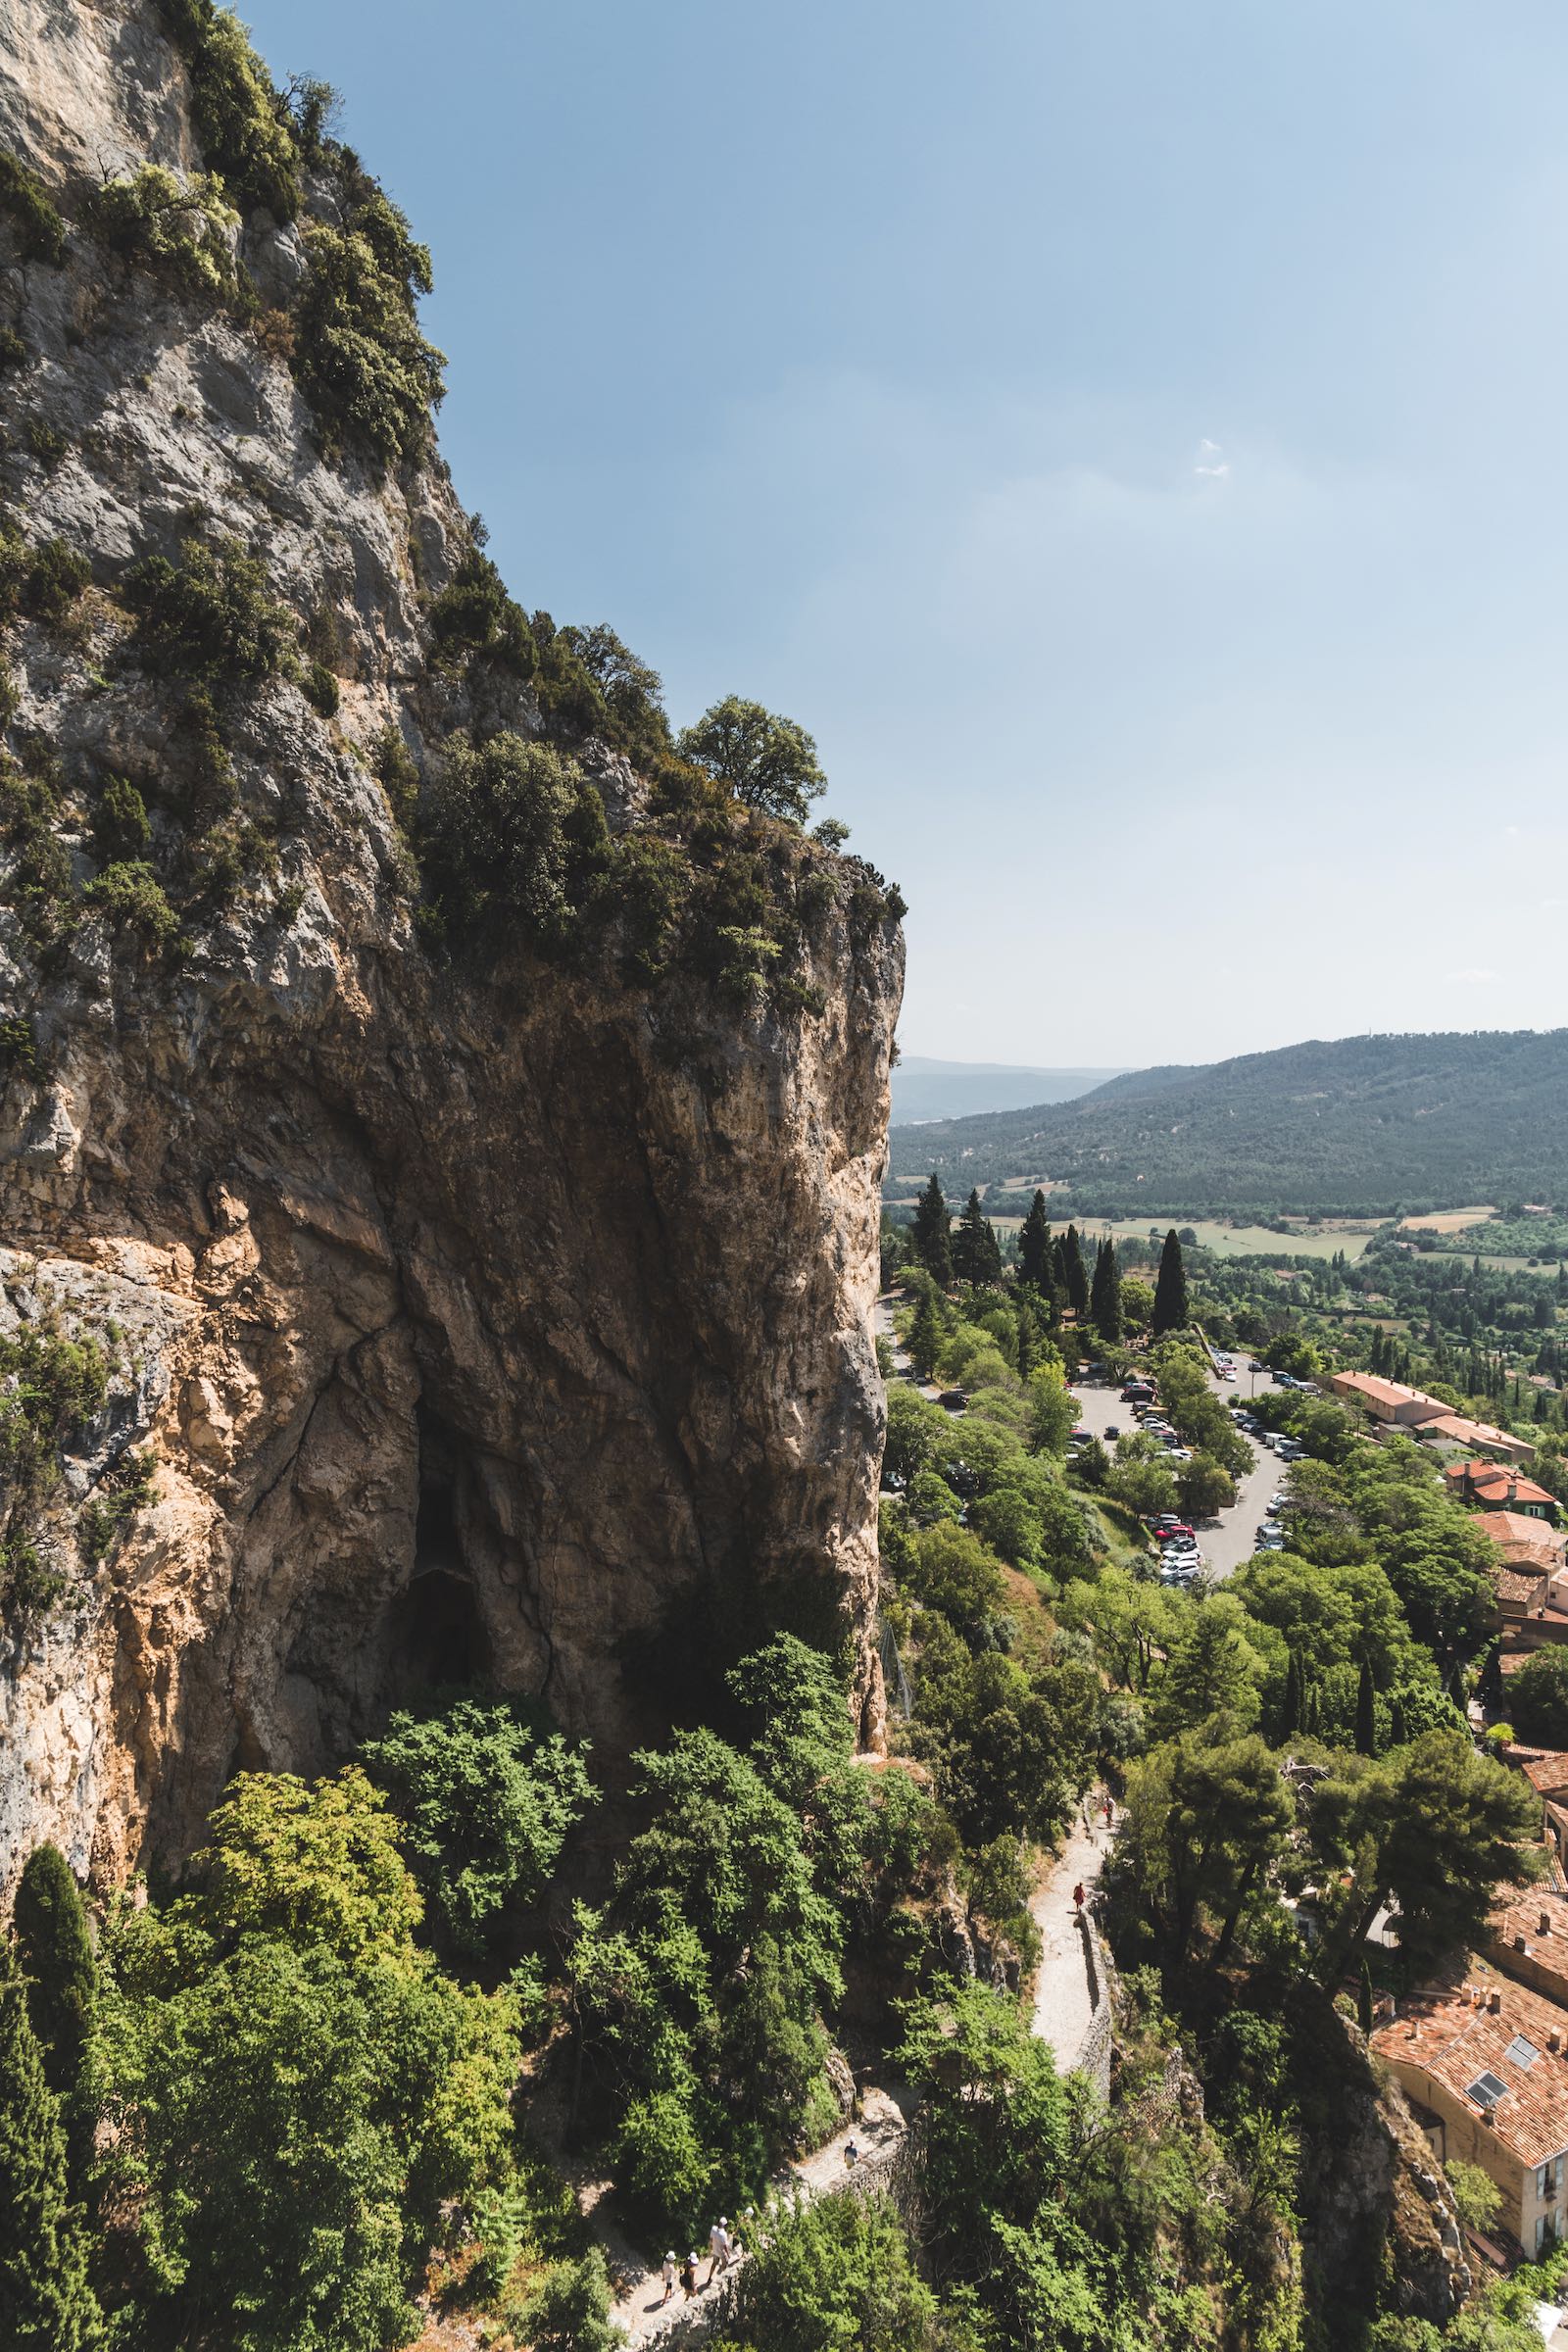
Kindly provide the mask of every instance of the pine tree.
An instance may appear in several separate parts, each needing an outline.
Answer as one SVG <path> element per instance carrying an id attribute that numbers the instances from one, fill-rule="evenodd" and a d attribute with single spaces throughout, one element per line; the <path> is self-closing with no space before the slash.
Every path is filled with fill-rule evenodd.
<path id="1" fill-rule="evenodd" d="M 47 1842 L 34 1849 L 22 1874 L 16 1897 L 14 1921 L 30 2020 L 41 2049 L 47 2084 L 61 2101 L 70 2144 L 74 2191 L 79 2192 L 91 2147 L 91 2120 L 81 2096 L 82 2066 L 92 2023 L 96 1989 L 96 1965 L 84 1908 L 74 1874 L 59 1848 Z"/>
<path id="2" fill-rule="evenodd" d="M 933 1170 L 928 1185 L 917 1199 L 913 1228 L 914 1252 L 940 1287 L 947 1288 L 953 1277 L 949 1211 L 937 1175 Z"/>
<path id="3" fill-rule="evenodd" d="M 1020 1276 L 1023 1281 L 1044 1292 L 1051 1290 L 1053 1270 L 1053 1236 L 1046 1212 L 1046 1199 L 1043 1190 L 1037 1190 L 1018 1238 Z"/>
<path id="4" fill-rule="evenodd" d="M 1157 1275 L 1152 1327 L 1155 1338 L 1165 1332 L 1186 1327 L 1189 1317 L 1186 1272 L 1181 1247 L 1175 1229 L 1168 1229 L 1163 1247 Z"/>
<path id="5" fill-rule="evenodd" d="M 984 1215 L 977 1189 L 972 1189 L 952 1243 L 952 1269 L 959 1279 L 978 1287 L 989 1287 L 1001 1278 L 1001 1254 L 994 1229 Z"/>
<path id="6" fill-rule="evenodd" d="M 1374 1996 L 1368 1961 L 1363 1954 L 1360 1966 L 1357 2002 L 1358 2023 L 1364 2035 L 1371 2036 L 1374 2021 Z"/>
<path id="7" fill-rule="evenodd" d="M 1354 1738 L 1357 1752 L 1370 1756 L 1375 1754 L 1377 1749 L 1375 1689 L 1370 1661 L 1364 1657 L 1361 1664 L 1357 1694 Z"/>
<path id="8" fill-rule="evenodd" d="M 19 2352 L 90 2352 L 102 2342 L 102 2318 L 87 2279 L 87 2237 L 81 2211 L 69 2203 L 65 2137 L 58 2104 L 45 2080 L 41 2053 L 28 2016 L 25 1992 L 9 1944 L 0 1940 L 0 2343 Z"/>
<path id="9" fill-rule="evenodd" d="M 1070 1222 L 1066 1233 L 1058 1245 L 1062 1286 L 1069 1305 L 1080 1317 L 1087 1312 L 1089 1300 L 1088 1277 L 1083 1261 L 1080 1239 L 1076 1226 Z"/>

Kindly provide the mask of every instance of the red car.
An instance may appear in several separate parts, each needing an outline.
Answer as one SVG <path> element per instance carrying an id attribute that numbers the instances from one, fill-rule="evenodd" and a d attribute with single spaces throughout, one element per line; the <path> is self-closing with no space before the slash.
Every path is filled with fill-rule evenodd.
<path id="1" fill-rule="evenodd" d="M 1176 1522 L 1159 1525 L 1155 1530 L 1156 1541 L 1162 1544 L 1175 1540 L 1196 1541 L 1195 1529 L 1185 1523 Z"/>

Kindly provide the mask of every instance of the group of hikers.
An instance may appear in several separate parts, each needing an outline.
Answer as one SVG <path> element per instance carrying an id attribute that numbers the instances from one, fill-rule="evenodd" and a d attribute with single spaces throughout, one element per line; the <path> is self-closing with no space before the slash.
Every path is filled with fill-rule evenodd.
<path id="1" fill-rule="evenodd" d="M 682 2264 L 673 2250 L 666 2253 L 662 2268 L 662 2303 L 668 2304 L 678 2279 L 689 2301 L 739 2256 L 744 2234 L 749 2232 L 755 2220 L 755 2208 L 747 2207 L 733 2228 L 725 2216 L 720 2216 L 710 2230 L 710 2270 L 706 2280 L 699 2280 L 700 2256 L 696 2250 L 690 2251 Z"/>

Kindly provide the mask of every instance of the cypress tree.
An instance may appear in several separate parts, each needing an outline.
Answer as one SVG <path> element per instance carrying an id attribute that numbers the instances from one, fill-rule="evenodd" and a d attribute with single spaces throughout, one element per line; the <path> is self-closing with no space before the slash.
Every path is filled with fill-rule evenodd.
<path id="1" fill-rule="evenodd" d="M 911 1364 L 922 1379 L 930 1380 L 934 1372 L 944 1335 L 933 1290 L 923 1289 L 909 1331 L 906 1346 Z"/>
<path id="2" fill-rule="evenodd" d="M 1090 1282 L 1089 1306 L 1091 1317 L 1099 1328 L 1100 1322 L 1100 1311 L 1103 1302 L 1105 1282 L 1105 1241 L 1103 1237 L 1097 1244 L 1094 1267 Z"/>
<path id="3" fill-rule="evenodd" d="M 0 2342 L 26 2352 L 90 2352 L 102 2342 L 102 2317 L 87 2279 L 87 2239 L 83 2218 L 68 2198 L 66 2142 L 57 2100 L 45 2081 L 42 2059 L 9 1943 L 0 1941 Z"/>
<path id="4" fill-rule="evenodd" d="M 1097 1305 L 1092 1299 L 1093 1318 L 1102 1338 L 1107 1342 L 1120 1341 L 1124 1328 L 1120 1291 L 1120 1277 L 1113 1238 L 1107 1236 L 1103 1248 L 1103 1274 L 1102 1278 L 1097 1262 L 1097 1278 L 1102 1281 L 1102 1298 Z"/>
<path id="5" fill-rule="evenodd" d="M 928 1185 L 918 1197 L 913 1227 L 913 1247 L 916 1254 L 936 1282 L 945 1289 L 953 1278 L 949 1212 L 937 1176 L 933 1171 Z"/>
<path id="6" fill-rule="evenodd" d="M 1368 1961 L 1363 1953 L 1360 1968 L 1357 2002 L 1358 2022 L 1363 2034 L 1370 2036 L 1374 2021 L 1374 1998 Z"/>
<path id="7" fill-rule="evenodd" d="M 978 1287 L 986 1287 L 998 1281 L 1001 1273 L 1001 1253 L 994 1230 L 984 1215 L 977 1189 L 972 1189 L 952 1243 L 951 1252 L 953 1269 L 958 1278 Z"/>
<path id="8" fill-rule="evenodd" d="M 1084 1265 L 1079 1235 L 1075 1224 L 1070 1223 L 1059 1246 L 1062 1281 L 1069 1304 L 1080 1317 L 1087 1312 L 1089 1301 L 1088 1276 Z"/>
<path id="9" fill-rule="evenodd" d="M 23 1871 L 16 1897 L 14 1922 L 30 2021 L 40 2046 L 47 2084 L 61 2101 L 68 2133 L 74 2188 L 79 2190 L 91 2149 L 91 2120 L 81 2096 L 81 2072 L 92 2022 L 96 1990 L 96 1965 L 84 1908 L 74 1874 L 59 1848 L 47 1842 L 34 1849 Z"/>
<path id="10" fill-rule="evenodd" d="M 1392 1746 L 1398 1747 L 1406 1743 L 1408 1736 L 1404 1708 L 1401 1694 L 1396 1689 L 1391 1698 L 1391 1714 L 1390 1742 Z"/>
<path id="11" fill-rule="evenodd" d="M 1052 1282 L 1053 1236 L 1046 1212 L 1046 1199 L 1043 1190 L 1036 1190 L 1030 1208 L 1019 1234 L 1018 1249 L 1021 1280 L 1040 1290 L 1049 1292 Z"/>
<path id="12" fill-rule="evenodd" d="M 1156 1283 L 1152 1328 L 1155 1338 L 1168 1331 L 1187 1327 L 1189 1316 L 1186 1271 L 1181 1247 L 1175 1229 L 1169 1229 L 1162 1249 Z"/>
<path id="13" fill-rule="evenodd" d="M 1356 1750 L 1363 1755 L 1370 1756 L 1376 1754 L 1376 1724 L 1375 1688 L 1369 1659 L 1362 1657 L 1357 1694 L 1354 1738 Z"/>
<path id="14" fill-rule="evenodd" d="M 1303 1690 L 1300 1659 L 1298 1649 L 1294 1645 L 1289 1649 L 1286 1684 L 1281 1724 L 1282 1737 L 1288 1738 L 1301 1729 Z"/>
<path id="15" fill-rule="evenodd" d="M 1037 1361 L 1037 1339 L 1034 1318 L 1027 1304 L 1021 1300 L 1017 1308 L 1015 1321 L 1016 1333 L 1017 1373 L 1020 1380 L 1027 1383 Z"/>

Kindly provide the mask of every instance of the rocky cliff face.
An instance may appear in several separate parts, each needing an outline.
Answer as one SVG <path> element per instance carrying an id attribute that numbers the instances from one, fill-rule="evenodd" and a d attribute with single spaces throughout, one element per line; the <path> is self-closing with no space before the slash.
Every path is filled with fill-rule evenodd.
<path id="1" fill-rule="evenodd" d="M 106 1408 L 65 1434 L 65 1482 L 39 1505 L 37 1544 L 65 1592 L 8 1616 L 0 1658 L 0 1872 L 48 1835 L 102 1878 L 184 1849 L 235 1767 L 320 1771 L 421 1685 L 476 1678 L 540 1696 L 612 1757 L 660 1724 L 752 1627 L 784 1619 L 849 1639 L 863 1739 L 878 1738 L 875 1510 L 882 1406 L 870 1331 L 891 1038 L 903 972 L 898 926 L 868 870 L 730 807 L 704 809 L 698 830 L 578 713 L 562 717 L 520 662 L 432 660 L 432 610 L 474 559 L 470 532 L 439 463 L 326 431 L 289 361 L 290 307 L 313 267 L 312 225 L 344 220 L 343 168 L 307 170 L 298 219 L 211 197 L 195 241 L 223 243 L 240 298 L 206 287 L 187 251 L 110 232 L 95 185 L 163 166 L 185 191 L 213 154 L 189 57 L 134 0 L 0 0 L 0 146 L 32 172 L 64 220 L 54 252 L 16 200 L 0 222 L 10 624 L 1 647 L 8 751 L 0 982 L 10 1065 L 0 1111 L 0 1335 L 97 1333 L 111 1371 Z M 378 744 L 427 792 L 458 728 L 554 742 L 604 802 L 611 859 L 639 852 L 694 871 L 746 851 L 798 900 L 788 988 L 715 978 L 694 944 L 629 974 L 612 910 L 555 955 L 521 924 L 431 949 Z M 127 585 L 150 556 L 178 564 L 192 535 L 209 551 L 238 542 L 299 628 L 302 657 L 194 684 L 156 656 Z M 82 1503 L 127 1498 L 99 1564 L 80 1539 Z M 142 1448 L 155 1472 L 142 1505 L 129 1469 Z"/>

